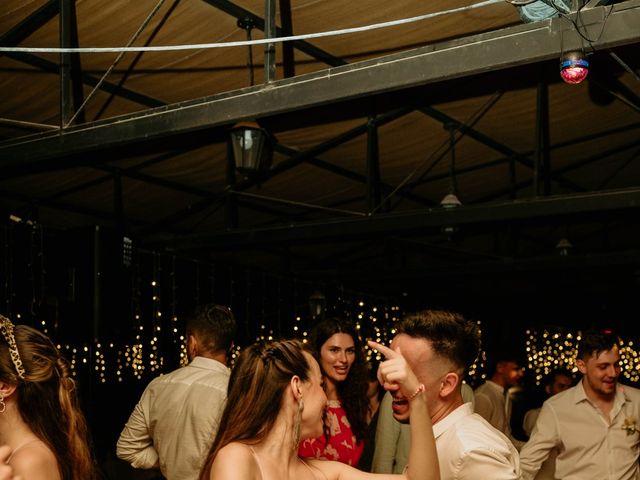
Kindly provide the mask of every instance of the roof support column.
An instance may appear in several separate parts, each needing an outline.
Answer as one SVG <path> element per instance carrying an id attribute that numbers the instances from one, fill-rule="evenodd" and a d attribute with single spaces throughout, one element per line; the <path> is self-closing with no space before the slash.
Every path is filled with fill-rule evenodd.
<path id="1" fill-rule="evenodd" d="M 265 43 L 264 58 L 264 83 L 267 84 L 271 83 L 275 80 L 276 72 L 276 58 L 275 60 L 276 48 L 274 42 Z M 276 24 L 276 0 L 265 0 L 265 38 L 271 39 L 277 37 Z"/>
<path id="2" fill-rule="evenodd" d="M 366 188 L 367 212 L 371 213 L 377 208 L 381 201 L 380 180 L 379 155 L 378 134 L 378 128 L 374 118 L 370 117 L 367 124 L 367 154 L 366 163 L 367 167 Z"/>
<path id="3" fill-rule="evenodd" d="M 537 196 L 541 194 L 548 196 L 551 192 L 549 137 L 549 117 L 548 86 L 547 81 L 541 78 L 538 84 L 536 102 L 536 130 L 534 178 L 534 195 Z M 541 186 L 541 181 L 544 182 Z"/>
<path id="4" fill-rule="evenodd" d="M 71 54 L 63 52 L 60 55 L 60 125 L 62 129 L 73 116 L 72 103 L 71 61 Z M 72 11 L 73 7 L 71 0 L 60 0 L 59 37 L 60 48 L 71 48 Z"/>
<path id="5" fill-rule="evenodd" d="M 238 227 L 238 210 L 237 199 L 235 193 L 236 184 L 235 163 L 232 144 L 230 140 L 227 143 L 226 182 L 227 180 L 227 194 L 225 199 L 226 205 L 227 228 L 233 229 Z"/>

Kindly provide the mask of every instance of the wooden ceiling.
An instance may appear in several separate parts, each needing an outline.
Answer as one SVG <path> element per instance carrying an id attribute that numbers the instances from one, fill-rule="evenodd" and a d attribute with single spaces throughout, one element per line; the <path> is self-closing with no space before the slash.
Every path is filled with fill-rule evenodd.
<path id="1" fill-rule="evenodd" d="M 0 16 L 0 162 L 0 195 L 3 215 L 33 220 L 50 229 L 71 229 L 97 224 L 113 227 L 146 248 L 386 291 L 438 285 L 443 277 L 495 290 L 516 284 L 515 278 L 528 278 L 528 290 L 559 279 L 558 271 L 573 272 L 565 280 L 585 288 L 578 278 L 605 289 L 617 282 L 633 283 L 638 267 L 640 180 L 640 0 L 601 5 L 592 1 L 570 16 L 523 25 L 514 6 L 508 2 L 436 1 L 359 2 L 278 0 L 275 18 L 279 36 L 313 34 L 432 14 L 431 18 L 390 27 L 276 44 L 275 81 L 264 82 L 264 45 L 251 46 L 253 68 L 248 67 L 249 47 L 206 48 L 202 45 L 247 40 L 247 32 L 237 22 L 253 25 L 251 39 L 264 39 L 265 2 L 250 0 L 75 0 L 3 0 Z M 227 138 L 230 126 L 243 119 L 256 120 L 277 138 L 272 169 L 258 178 L 244 178 L 228 168 Z M 587 80 L 579 85 L 564 84 L 557 73 L 561 52 L 582 46 L 593 64 Z M 66 46 L 87 48 L 200 45 L 174 51 L 51 53 L 24 49 Z M 452 186 L 452 177 L 463 206 L 447 210 L 439 205 Z M 573 244 L 569 256 L 559 256 L 556 244 L 565 237 Z M 454 133 L 454 178 L 449 133 Z"/>

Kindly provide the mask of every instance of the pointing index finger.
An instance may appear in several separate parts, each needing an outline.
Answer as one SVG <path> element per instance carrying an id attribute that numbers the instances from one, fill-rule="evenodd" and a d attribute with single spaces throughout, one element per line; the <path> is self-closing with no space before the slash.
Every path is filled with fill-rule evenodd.
<path id="1" fill-rule="evenodd" d="M 390 359 L 394 358 L 398 356 L 398 354 L 388 347 L 373 341 L 368 341 L 368 346 L 378 351 L 382 354 L 388 359 Z"/>

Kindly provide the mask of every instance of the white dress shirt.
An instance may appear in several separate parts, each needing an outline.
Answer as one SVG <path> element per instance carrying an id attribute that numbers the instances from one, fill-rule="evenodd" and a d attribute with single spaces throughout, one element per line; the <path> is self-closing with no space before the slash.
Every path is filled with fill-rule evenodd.
<path id="1" fill-rule="evenodd" d="M 581 381 L 576 386 L 554 396 L 544 403 L 530 439 L 521 450 L 521 462 L 524 480 L 532 479 L 553 448 L 558 448 L 558 455 L 556 459 L 556 477 L 565 480 L 583 480 L 587 479 L 608 480 L 639 480 L 638 459 L 640 452 L 640 390 L 631 387 L 619 385 L 615 395 L 614 404 L 608 420 L 598 407 L 587 398 Z"/>
<path id="2" fill-rule="evenodd" d="M 228 368 L 218 361 L 197 356 L 189 365 L 152 380 L 143 393 L 124 428 L 117 443 L 117 456 L 126 461 L 136 468 L 148 469 L 160 466 L 161 473 L 169 480 L 197 480 L 202 465 L 215 436 L 226 397 L 230 372 Z"/>
<path id="3" fill-rule="evenodd" d="M 465 403 L 452 412 L 433 426 L 440 469 L 441 480 L 520 480 L 520 472 L 518 452 L 506 436 L 493 427 L 485 420 L 477 414 L 473 413 L 472 403 Z"/>

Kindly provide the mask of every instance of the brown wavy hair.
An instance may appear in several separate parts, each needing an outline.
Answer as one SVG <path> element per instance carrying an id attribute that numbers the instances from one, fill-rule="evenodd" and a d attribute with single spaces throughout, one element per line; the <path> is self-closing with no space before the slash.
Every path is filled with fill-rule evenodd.
<path id="1" fill-rule="evenodd" d="M 304 383 L 310 379 L 310 367 L 301 342 L 297 340 L 284 340 L 267 343 L 257 343 L 244 349 L 240 355 L 231 373 L 228 390 L 228 395 L 217 434 L 209 452 L 200 475 L 200 480 L 208 480 L 215 457 L 222 448 L 233 442 L 240 442 L 253 445 L 263 439 L 272 428 L 280 411 L 283 397 L 292 377 L 296 374 Z"/>
<path id="2" fill-rule="evenodd" d="M 16 325 L 14 329 L 15 340 L 25 372 L 24 379 L 19 378 L 11 358 L 8 344 L 4 341 L 0 341 L 0 380 L 16 386 L 18 409 L 22 418 L 35 435 L 54 452 L 62 480 L 93 480 L 97 478 L 94 461 L 89 446 L 87 424 L 80 408 L 74 381 L 71 377 L 68 363 L 47 336 L 35 329 L 25 325 Z"/>

